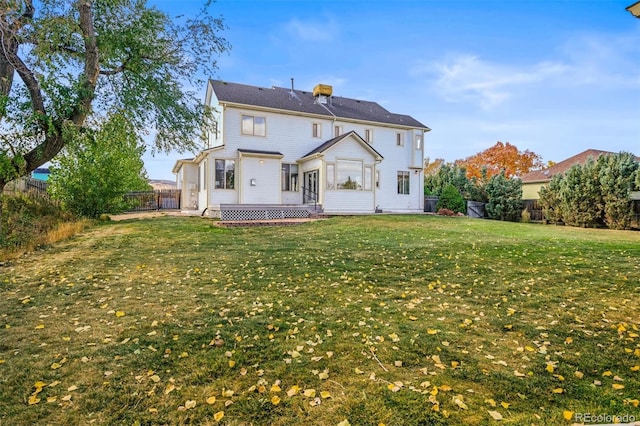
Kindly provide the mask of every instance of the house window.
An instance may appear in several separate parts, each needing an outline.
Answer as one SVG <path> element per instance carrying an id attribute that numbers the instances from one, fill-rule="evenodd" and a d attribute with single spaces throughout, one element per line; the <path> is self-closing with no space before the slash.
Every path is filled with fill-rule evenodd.
<path id="1" fill-rule="evenodd" d="M 266 136 L 266 118 L 264 117 L 251 116 L 247 115 L 242 115 L 242 134 L 247 135 L 262 136 Z"/>
<path id="2" fill-rule="evenodd" d="M 373 141 L 373 130 L 369 129 L 365 129 L 365 141 L 368 143 L 372 143 Z"/>
<path id="3" fill-rule="evenodd" d="M 365 166 L 364 169 L 364 190 L 368 191 L 372 190 L 372 180 L 373 170 L 371 166 Z"/>
<path id="4" fill-rule="evenodd" d="M 235 160 L 215 159 L 215 189 L 234 189 L 235 177 Z"/>
<path id="5" fill-rule="evenodd" d="M 415 136 L 415 150 L 419 151 L 420 150 L 422 149 L 422 136 L 420 133 L 416 133 Z"/>
<path id="6" fill-rule="evenodd" d="M 338 137 L 338 136 L 342 135 L 343 131 L 343 130 L 342 126 L 340 126 L 336 125 L 334 128 L 334 137 Z"/>
<path id="7" fill-rule="evenodd" d="M 298 191 L 298 164 L 282 164 L 282 191 Z"/>
<path id="8" fill-rule="evenodd" d="M 397 174 L 397 185 L 398 191 L 397 189 L 398 194 L 409 194 L 410 192 L 410 185 L 409 181 L 410 177 L 410 172 L 408 171 L 398 171 Z"/>
<path id="9" fill-rule="evenodd" d="M 336 164 L 337 173 L 336 184 L 337 189 L 363 190 L 362 182 L 363 178 L 363 166 L 361 161 L 347 160 L 338 160 Z"/>
<path id="10" fill-rule="evenodd" d="M 401 133 L 396 133 L 396 145 L 401 147 L 404 146 L 404 141 L 403 134 Z"/>
<path id="11" fill-rule="evenodd" d="M 335 165 L 330 163 L 329 163 L 327 164 L 326 165 L 326 179 L 327 189 L 335 189 Z"/>
<path id="12" fill-rule="evenodd" d="M 321 138 L 321 124 L 317 123 L 312 123 L 312 136 L 315 138 Z"/>

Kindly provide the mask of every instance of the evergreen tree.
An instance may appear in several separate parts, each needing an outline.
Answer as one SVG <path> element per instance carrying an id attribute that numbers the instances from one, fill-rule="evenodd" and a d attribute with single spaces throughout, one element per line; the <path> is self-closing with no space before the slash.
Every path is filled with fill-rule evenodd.
<path id="1" fill-rule="evenodd" d="M 486 186 L 486 192 L 489 200 L 485 207 L 489 218 L 501 220 L 518 221 L 521 215 L 522 207 L 522 184 L 520 180 L 515 178 L 507 178 L 504 172 L 497 175 L 492 176 Z"/>

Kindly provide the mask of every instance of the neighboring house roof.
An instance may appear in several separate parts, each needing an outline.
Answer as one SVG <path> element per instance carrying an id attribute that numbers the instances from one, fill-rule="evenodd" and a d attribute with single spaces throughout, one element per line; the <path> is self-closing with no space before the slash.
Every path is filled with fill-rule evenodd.
<path id="1" fill-rule="evenodd" d="M 194 158 L 187 158 L 185 159 L 178 159 L 174 165 L 172 172 L 173 174 L 177 174 L 183 164 L 189 163 L 193 163 L 194 162 Z"/>
<path id="2" fill-rule="evenodd" d="M 640 18 L 640 1 L 637 2 L 627 7 L 626 10 L 628 11 L 637 18 Z"/>
<path id="3" fill-rule="evenodd" d="M 573 165 L 586 163 L 589 158 L 596 159 L 601 155 L 606 154 L 615 154 L 614 152 L 591 149 L 587 150 L 562 161 L 557 163 L 550 167 L 539 170 L 535 170 L 523 175 L 521 179 L 522 183 L 529 183 L 546 182 L 550 181 L 553 176 L 557 174 L 562 174 L 569 170 Z"/>
<path id="4" fill-rule="evenodd" d="M 374 102 L 334 96 L 329 96 L 326 103 L 319 103 L 312 92 L 277 87 L 265 88 L 216 80 L 209 80 L 220 103 L 260 107 L 301 113 L 312 114 L 334 118 L 364 121 L 431 130 L 429 128 L 412 117 L 407 115 L 391 113 L 380 105 Z"/>
<path id="5" fill-rule="evenodd" d="M 347 138 L 353 136 L 359 142 L 367 149 L 371 151 L 378 159 L 382 160 L 384 157 L 354 131 L 351 131 L 344 134 L 331 139 L 325 142 L 308 153 L 301 158 L 305 158 L 311 156 L 315 154 L 319 154 L 327 150 L 338 143 Z"/>

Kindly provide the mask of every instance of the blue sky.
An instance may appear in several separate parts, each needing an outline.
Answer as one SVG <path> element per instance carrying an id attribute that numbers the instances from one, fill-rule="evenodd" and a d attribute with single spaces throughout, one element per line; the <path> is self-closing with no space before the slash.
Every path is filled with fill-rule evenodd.
<path id="1" fill-rule="evenodd" d="M 450 161 L 465 158 L 502 141 L 539 153 L 545 161 L 559 161 L 589 148 L 613 151 L 630 151 L 640 156 L 640 21 L 624 9 L 635 0 L 395 0 L 297 0 L 219 0 L 212 6 L 214 15 L 222 15 L 228 28 L 222 35 L 233 45 L 229 53 L 217 58 L 218 74 L 210 77 L 263 87 L 290 86 L 292 76 L 296 89 L 310 90 L 318 83 L 333 85 L 334 95 L 374 101 L 393 112 L 411 115 L 432 129 L 425 139 L 425 156 Z M 190 157 L 191 153 L 144 156 L 149 178 L 176 179 L 170 171 L 177 158 Z M 202 2 L 157 0 L 152 3 L 172 14 L 195 14 Z M 198 89 L 204 99 L 205 86 Z"/>

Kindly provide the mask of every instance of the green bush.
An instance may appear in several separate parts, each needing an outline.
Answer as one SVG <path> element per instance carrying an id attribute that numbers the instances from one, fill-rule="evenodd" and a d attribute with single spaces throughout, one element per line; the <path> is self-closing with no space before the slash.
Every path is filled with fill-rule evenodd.
<path id="1" fill-rule="evenodd" d="M 63 211 L 58 204 L 51 201 L 48 197 L 29 193 L 19 193 L 14 195 L 1 194 L 0 207 L 0 249 L 7 250 L 12 250 L 17 248 L 34 246 L 40 237 L 63 222 L 73 220 L 73 216 Z"/>
<path id="2" fill-rule="evenodd" d="M 519 179 L 509 178 L 508 179 L 503 172 L 499 174 L 492 176 L 486 186 L 486 190 L 489 200 L 485 207 L 489 218 L 507 221 L 518 221 L 521 219 L 522 205 L 522 184 Z"/>
<path id="3" fill-rule="evenodd" d="M 438 202 L 436 206 L 436 210 L 447 209 L 452 211 L 456 213 L 466 213 L 466 203 L 464 199 L 456 187 L 452 184 L 447 184 L 443 189 L 440 195 Z"/>

